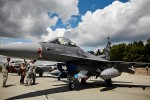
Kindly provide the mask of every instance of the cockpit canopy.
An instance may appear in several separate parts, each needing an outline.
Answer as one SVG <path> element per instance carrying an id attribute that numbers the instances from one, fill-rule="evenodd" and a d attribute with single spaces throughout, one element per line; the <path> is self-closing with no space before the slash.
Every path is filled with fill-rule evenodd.
<path id="1" fill-rule="evenodd" d="M 51 40 L 47 41 L 50 43 L 53 43 L 67 46 L 76 46 L 76 44 L 69 39 L 65 37 L 58 37 L 56 38 L 55 38 Z"/>

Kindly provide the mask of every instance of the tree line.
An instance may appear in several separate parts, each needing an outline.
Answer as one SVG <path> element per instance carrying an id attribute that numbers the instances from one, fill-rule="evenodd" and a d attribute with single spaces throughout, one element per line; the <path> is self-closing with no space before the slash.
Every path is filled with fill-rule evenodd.
<path id="1" fill-rule="evenodd" d="M 124 61 L 133 62 L 131 61 L 138 62 L 150 62 L 150 38 L 148 39 L 147 40 L 145 44 L 143 41 L 135 41 L 133 42 L 128 44 L 124 43 L 113 45 L 111 46 L 110 53 L 110 60 L 115 61 Z M 89 51 L 90 53 L 95 55 L 97 56 L 103 54 L 104 49 L 102 50 L 98 49 L 96 52 L 92 51 Z"/>

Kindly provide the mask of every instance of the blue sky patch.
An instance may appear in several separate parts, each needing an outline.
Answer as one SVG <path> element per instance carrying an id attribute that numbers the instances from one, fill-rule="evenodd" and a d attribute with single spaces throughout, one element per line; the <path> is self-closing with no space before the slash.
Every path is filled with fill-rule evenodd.
<path id="1" fill-rule="evenodd" d="M 48 12 L 48 14 L 50 18 L 54 18 L 55 16 L 59 17 L 57 13 Z"/>
<path id="2" fill-rule="evenodd" d="M 50 27 L 53 31 L 57 29 L 58 28 L 63 28 L 67 29 L 67 25 L 64 23 L 63 23 L 61 18 L 59 18 L 55 26 L 50 26 Z"/>
<path id="3" fill-rule="evenodd" d="M 94 12 L 95 11 L 98 9 L 102 9 L 109 5 L 113 2 L 117 0 L 114 0 L 79 0 L 79 4 L 78 5 L 80 14 L 83 15 L 88 11 Z M 123 2 L 127 2 L 130 0 L 118 0 L 119 1 Z"/>
<path id="4" fill-rule="evenodd" d="M 0 43 L 31 43 L 32 41 L 30 39 L 18 38 L 1 38 L 0 41 Z"/>

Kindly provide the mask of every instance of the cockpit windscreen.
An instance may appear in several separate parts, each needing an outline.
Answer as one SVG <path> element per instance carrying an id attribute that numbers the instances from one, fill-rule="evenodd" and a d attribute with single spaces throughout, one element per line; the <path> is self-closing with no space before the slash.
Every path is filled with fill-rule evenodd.
<path id="1" fill-rule="evenodd" d="M 52 43 L 63 45 L 70 46 L 76 46 L 76 44 L 69 39 L 65 37 L 58 37 L 53 39 L 47 42 Z"/>

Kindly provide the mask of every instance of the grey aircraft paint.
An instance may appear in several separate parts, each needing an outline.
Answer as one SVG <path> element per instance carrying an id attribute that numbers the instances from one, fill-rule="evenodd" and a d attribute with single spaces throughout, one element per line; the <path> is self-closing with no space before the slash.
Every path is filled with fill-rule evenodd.
<path id="1" fill-rule="evenodd" d="M 115 61 L 111 61 L 104 59 L 106 57 L 99 56 L 95 56 L 89 53 L 84 51 L 84 50 L 77 46 L 72 41 L 67 38 L 63 37 L 60 37 L 56 38 L 47 42 L 33 43 L 27 44 L 21 43 L 23 44 L 12 44 L 0 46 L 0 54 L 2 55 L 14 57 L 17 57 L 25 59 L 35 59 L 51 61 L 63 62 L 66 64 L 69 74 L 74 74 L 75 71 L 79 71 L 80 75 L 77 76 L 85 76 L 89 78 L 89 77 L 94 75 L 94 76 L 98 77 L 99 76 L 103 78 L 107 83 L 111 83 L 110 80 L 110 79 L 118 76 L 121 75 L 122 72 L 132 73 L 134 72 L 133 68 L 131 68 L 132 65 L 137 66 L 146 65 L 150 65 L 150 63 L 133 62 Z M 69 88 L 72 89 L 74 80 L 71 79 L 75 79 L 71 77 L 70 79 L 69 77 Z M 86 75 L 81 75 L 81 74 L 85 74 L 80 72 L 81 70 L 83 73 L 83 70 L 87 71 Z M 69 72 L 71 69 L 72 71 L 73 72 Z M 80 82 L 84 82 L 83 80 Z"/>
<path id="2" fill-rule="evenodd" d="M 31 59 L 38 59 L 39 57 L 38 50 L 41 49 L 42 51 L 42 46 L 38 43 L 27 43 L 21 44 L 23 43 L 19 43 L 17 44 L 13 44 L 1 45 L 0 48 L 0 54 L 7 56 L 14 57 L 22 58 Z"/>

